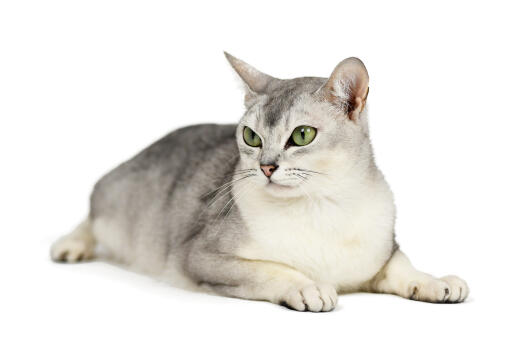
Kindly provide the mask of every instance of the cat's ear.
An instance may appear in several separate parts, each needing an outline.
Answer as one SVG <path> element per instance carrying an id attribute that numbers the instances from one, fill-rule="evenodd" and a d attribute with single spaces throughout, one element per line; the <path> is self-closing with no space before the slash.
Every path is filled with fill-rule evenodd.
<path id="1" fill-rule="evenodd" d="M 264 73 L 259 71 L 255 68 L 241 60 L 236 58 L 225 51 L 224 53 L 227 59 L 230 64 L 239 76 L 245 85 L 246 93 L 245 100 L 246 104 L 252 99 L 258 95 L 264 94 L 268 86 L 275 78 L 272 77 Z"/>
<path id="2" fill-rule="evenodd" d="M 366 67 L 360 59 L 353 57 L 344 60 L 338 64 L 325 84 L 320 90 L 324 98 L 328 101 L 346 112 L 351 120 L 357 121 L 359 114 L 363 111 L 366 101 L 369 89 L 369 76 Z"/>

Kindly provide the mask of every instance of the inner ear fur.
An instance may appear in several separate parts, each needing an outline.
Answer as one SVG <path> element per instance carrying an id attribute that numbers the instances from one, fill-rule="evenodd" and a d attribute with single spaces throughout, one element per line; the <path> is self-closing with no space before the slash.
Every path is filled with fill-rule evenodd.
<path id="1" fill-rule="evenodd" d="M 338 64 L 325 84 L 321 89 L 324 98 L 331 103 L 347 113 L 350 119 L 355 121 L 363 110 L 366 103 L 369 90 L 369 76 L 366 68 L 363 62 L 359 58 L 352 57 L 344 60 Z"/>

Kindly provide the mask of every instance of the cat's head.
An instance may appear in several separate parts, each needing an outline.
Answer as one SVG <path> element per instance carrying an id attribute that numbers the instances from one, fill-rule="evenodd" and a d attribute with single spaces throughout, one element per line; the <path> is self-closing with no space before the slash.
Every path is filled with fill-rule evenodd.
<path id="1" fill-rule="evenodd" d="M 327 194 L 342 183 L 362 175 L 361 171 L 367 171 L 373 160 L 368 135 L 367 115 L 365 108 L 369 78 L 364 64 L 358 58 L 348 58 L 339 63 L 329 78 L 307 77 L 283 80 L 275 78 L 259 71 L 246 63 L 226 53 L 227 59 L 243 81 L 245 89 L 245 101 L 246 111 L 241 120 L 237 129 L 237 140 L 240 153 L 241 171 L 236 173 L 237 178 L 246 177 L 252 184 L 273 196 L 280 197 L 294 197 L 305 195 Z"/>

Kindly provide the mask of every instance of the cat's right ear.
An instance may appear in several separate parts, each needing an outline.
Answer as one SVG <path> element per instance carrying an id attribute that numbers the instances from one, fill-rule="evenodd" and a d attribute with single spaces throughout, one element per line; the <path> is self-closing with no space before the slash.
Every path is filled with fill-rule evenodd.
<path id="1" fill-rule="evenodd" d="M 236 58 L 228 53 L 224 52 L 225 56 L 232 67 L 236 72 L 244 83 L 246 95 L 245 96 L 245 101 L 246 107 L 250 101 L 259 95 L 265 94 L 265 92 L 268 86 L 275 78 L 272 77 L 264 73 L 259 71 L 255 68 L 241 60 Z"/>

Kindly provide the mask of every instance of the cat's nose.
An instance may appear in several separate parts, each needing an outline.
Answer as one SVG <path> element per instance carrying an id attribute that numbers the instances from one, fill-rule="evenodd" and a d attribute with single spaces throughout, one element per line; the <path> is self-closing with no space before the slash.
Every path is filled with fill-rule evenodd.
<path id="1" fill-rule="evenodd" d="M 279 165 L 274 165 L 270 164 L 272 165 L 260 165 L 260 168 L 266 177 L 270 177 L 275 170 L 277 170 L 278 166 Z"/>

